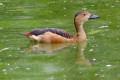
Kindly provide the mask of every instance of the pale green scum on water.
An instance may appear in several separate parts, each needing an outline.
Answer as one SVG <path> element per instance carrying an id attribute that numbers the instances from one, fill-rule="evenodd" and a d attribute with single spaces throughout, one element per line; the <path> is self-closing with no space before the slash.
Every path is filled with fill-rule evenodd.
<path id="1" fill-rule="evenodd" d="M 120 33 L 120 1 L 118 0 L 0 0 L 0 80 L 120 80 Z M 26 37 L 19 34 L 23 32 L 28 32 L 36 28 L 58 28 L 66 31 L 72 33 L 74 36 L 76 32 L 74 26 L 74 15 L 78 12 L 83 10 L 87 11 L 93 14 L 99 15 L 100 17 L 99 19 L 91 20 L 84 24 L 84 28 L 88 38 L 86 44 L 85 42 L 74 44 L 47 44 L 30 42 Z"/>

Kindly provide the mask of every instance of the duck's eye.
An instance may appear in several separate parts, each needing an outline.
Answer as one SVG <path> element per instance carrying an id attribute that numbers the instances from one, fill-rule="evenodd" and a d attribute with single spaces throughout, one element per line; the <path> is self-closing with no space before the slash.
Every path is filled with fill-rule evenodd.
<path id="1" fill-rule="evenodd" d="M 85 16 L 87 14 L 82 14 Z"/>

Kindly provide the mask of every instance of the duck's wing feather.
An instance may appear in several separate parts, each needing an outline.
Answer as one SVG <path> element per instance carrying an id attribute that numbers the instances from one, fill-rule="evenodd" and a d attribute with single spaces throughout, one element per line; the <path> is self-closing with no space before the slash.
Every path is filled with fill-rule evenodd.
<path id="1" fill-rule="evenodd" d="M 72 38 L 73 36 L 73 35 L 63 30 L 55 28 L 47 28 L 45 29 L 37 29 L 33 30 L 30 32 L 29 33 L 29 34 L 36 35 L 36 36 L 44 34 L 46 32 L 51 32 L 55 34 L 59 35 L 66 38 Z"/>

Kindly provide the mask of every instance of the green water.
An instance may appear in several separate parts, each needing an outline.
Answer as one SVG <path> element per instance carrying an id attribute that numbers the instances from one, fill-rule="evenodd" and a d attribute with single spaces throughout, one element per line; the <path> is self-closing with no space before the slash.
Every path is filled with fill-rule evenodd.
<path id="1" fill-rule="evenodd" d="M 120 80 L 120 42 L 120 33 L 119 35 L 120 29 L 120 0 L 0 0 L 0 80 Z M 25 37 L 19 34 L 21 33 L 29 31 L 36 28 L 59 28 L 67 31 L 71 33 L 71 34 L 75 34 L 75 31 L 73 21 L 74 15 L 78 12 L 84 10 L 88 11 L 91 13 L 99 15 L 100 17 L 99 19 L 91 20 L 84 24 L 84 28 L 88 38 L 87 42 L 83 42 L 75 44 L 51 44 L 39 43 L 39 44 L 31 42 Z"/>

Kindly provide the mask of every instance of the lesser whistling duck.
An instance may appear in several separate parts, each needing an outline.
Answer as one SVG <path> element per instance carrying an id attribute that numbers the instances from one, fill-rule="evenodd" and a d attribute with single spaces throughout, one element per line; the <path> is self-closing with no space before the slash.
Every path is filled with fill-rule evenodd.
<path id="1" fill-rule="evenodd" d="M 87 40 L 85 39 L 87 38 L 83 28 L 83 23 L 91 19 L 99 18 L 99 16 L 95 15 L 93 15 L 89 13 L 86 11 L 82 11 L 78 13 L 77 13 L 74 18 L 74 23 L 76 30 L 77 34 L 74 36 L 71 34 L 63 30 L 55 28 L 38 29 L 32 30 L 32 31 L 28 33 L 25 33 L 23 34 L 32 40 L 39 42 L 50 42 L 48 43 L 52 42 L 50 43 L 57 42 L 75 42 Z"/>

